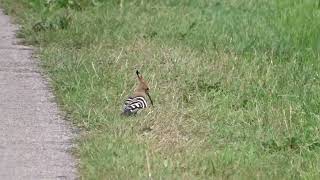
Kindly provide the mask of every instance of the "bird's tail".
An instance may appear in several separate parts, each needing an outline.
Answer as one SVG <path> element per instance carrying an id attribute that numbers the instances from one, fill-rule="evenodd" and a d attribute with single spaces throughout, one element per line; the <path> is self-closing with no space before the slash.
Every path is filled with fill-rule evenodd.
<path id="1" fill-rule="evenodd" d="M 137 112 L 133 112 L 129 109 L 125 108 L 123 112 L 120 114 L 124 116 L 129 116 L 137 114 L 135 113 Z"/>

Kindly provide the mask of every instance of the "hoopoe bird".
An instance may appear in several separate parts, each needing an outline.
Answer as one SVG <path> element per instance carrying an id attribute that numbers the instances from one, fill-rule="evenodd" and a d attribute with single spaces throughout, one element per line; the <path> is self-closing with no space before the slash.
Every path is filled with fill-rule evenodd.
<path id="1" fill-rule="evenodd" d="M 153 106 L 153 102 L 150 96 L 149 92 L 149 88 L 147 83 L 137 69 L 136 73 L 138 78 L 139 83 L 132 96 L 130 96 L 125 100 L 124 104 L 124 108 L 122 114 L 128 116 L 137 114 L 138 111 L 142 109 L 147 108 L 148 104 L 147 105 L 146 97 L 148 96 L 149 99 L 152 106 Z"/>

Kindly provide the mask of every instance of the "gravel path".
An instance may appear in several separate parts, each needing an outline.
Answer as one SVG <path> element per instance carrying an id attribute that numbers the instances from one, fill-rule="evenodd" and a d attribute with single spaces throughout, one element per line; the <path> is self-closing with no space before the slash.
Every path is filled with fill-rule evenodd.
<path id="1" fill-rule="evenodd" d="M 0 10 L 0 180 L 39 179 L 76 179 L 76 161 L 70 153 L 72 146 L 72 140 L 74 136 L 70 125 L 60 117 L 57 105 L 54 101 L 53 96 L 48 87 L 46 80 L 41 74 L 35 60 L 31 58 L 32 53 L 32 49 L 28 47 L 17 45 L 17 40 L 15 37 L 16 26 L 11 23 L 9 18 Z"/>

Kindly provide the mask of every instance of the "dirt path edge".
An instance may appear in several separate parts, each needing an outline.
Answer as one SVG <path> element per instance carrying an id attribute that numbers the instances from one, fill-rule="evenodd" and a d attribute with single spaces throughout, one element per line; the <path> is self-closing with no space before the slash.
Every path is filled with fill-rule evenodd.
<path id="1" fill-rule="evenodd" d="M 42 75 L 36 60 L 32 56 L 33 51 L 31 47 L 19 45 L 15 33 L 19 28 L 12 23 L 9 17 L 0 9 L 0 179 L 4 180 L 9 179 L 77 179 L 77 161 L 70 151 L 74 148 L 73 141 L 75 137 L 74 129 L 71 124 L 63 119 L 50 89 L 46 78 Z"/>

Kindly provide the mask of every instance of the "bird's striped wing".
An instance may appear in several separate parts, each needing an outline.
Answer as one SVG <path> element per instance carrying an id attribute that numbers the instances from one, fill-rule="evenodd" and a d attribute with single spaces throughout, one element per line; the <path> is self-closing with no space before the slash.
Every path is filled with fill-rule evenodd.
<path id="1" fill-rule="evenodd" d="M 130 97 L 125 101 L 124 106 L 125 104 L 124 109 L 124 113 L 129 115 L 134 114 L 136 114 L 139 109 L 142 109 L 147 107 L 147 103 L 144 97 L 140 96 L 136 97 Z"/>

